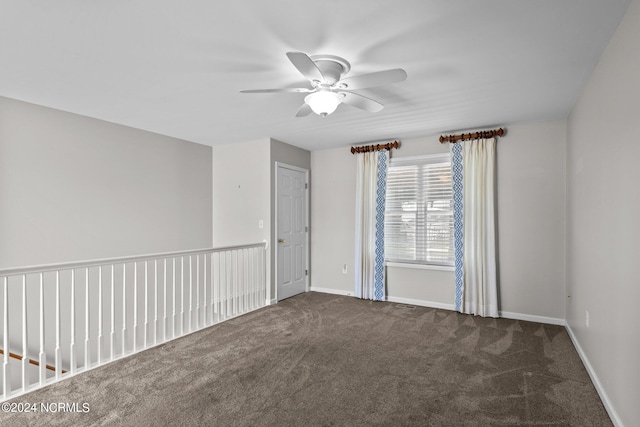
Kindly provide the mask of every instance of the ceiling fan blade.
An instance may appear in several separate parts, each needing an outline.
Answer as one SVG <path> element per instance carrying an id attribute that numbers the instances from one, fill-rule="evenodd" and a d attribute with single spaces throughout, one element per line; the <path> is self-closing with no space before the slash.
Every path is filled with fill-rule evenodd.
<path id="1" fill-rule="evenodd" d="M 404 81 L 407 77 L 407 73 L 402 69 L 393 69 L 389 70 L 381 71 L 346 78 L 341 81 L 335 86 L 340 89 L 347 89 L 351 90 L 368 88 L 378 86 Z M 346 84 L 346 87 L 341 86 Z"/>
<path id="2" fill-rule="evenodd" d="M 343 95 L 342 102 L 355 107 L 372 113 L 381 111 L 385 107 L 381 103 L 361 95 L 349 92 L 338 92 Z"/>
<path id="3" fill-rule="evenodd" d="M 304 77 L 311 81 L 317 81 L 321 82 L 325 79 L 320 70 L 309 56 L 304 53 L 300 52 L 287 52 L 286 54 L 289 59 L 292 63 L 300 72 Z"/>
<path id="4" fill-rule="evenodd" d="M 239 91 L 242 93 L 307 93 L 312 91 L 311 89 L 303 88 L 282 88 L 280 89 L 265 89 L 243 90 Z"/>
<path id="5" fill-rule="evenodd" d="M 304 103 L 298 110 L 295 116 L 298 117 L 303 117 L 308 115 L 312 112 L 311 108 L 308 104 Z"/>

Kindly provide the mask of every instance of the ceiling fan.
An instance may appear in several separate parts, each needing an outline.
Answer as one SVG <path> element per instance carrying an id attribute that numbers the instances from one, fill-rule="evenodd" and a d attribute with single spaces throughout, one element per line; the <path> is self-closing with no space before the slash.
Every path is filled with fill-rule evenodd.
<path id="1" fill-rule="evenodd" d="M 296 117 L 308 116 L 312 111 L 319 115 L 324 117 L 334 112 L 340 103 L 344 103 L 369 112 L 377 112 L 383 109 L 383 104 L 364 96 L 352 92 L 353 90 L 369 88 L 403 81 L 408 77 L 404 69 L 393 69 L 343 78 L 350 70 L 351 66 L 348 61 L 340 57 L 331 55 L 314 55 L 310 56 L 301 52 L 287 52 L 287 56 L 292 63 L 311 84 L 311 88 L 291 88 L 243 90 L 242 93 L 307 93 L 303 104 L 296 113 Z"/>

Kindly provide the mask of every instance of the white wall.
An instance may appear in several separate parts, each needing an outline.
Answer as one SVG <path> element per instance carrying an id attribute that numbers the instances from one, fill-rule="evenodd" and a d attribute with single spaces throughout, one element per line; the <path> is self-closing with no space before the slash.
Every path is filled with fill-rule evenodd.
<path id="1" fill-rule="evenodd" d="M 213 223 L 214 247 L 240 245 L 255 243 L 270 239 L 270 172 L 269 168 L 270 140 L 266 139 L 246 143 L 222 145 L 213 148 L 213 192 L 214 196 Z M 259 229 L 259 220 L 263 221 L 263 228 Z"/>
<path id="2" fill-rule="evenodd" d="M 640 192 L 637 187 L 640 182 L 640 141 L 637 128 L 640 115 L 640 54 L 640 1 L 634 0 L 600 60 L 568 120 L 567 157 L 567 286 L 570 297 L 567 302 L 567 319 L 577 341 L 598 379 L 614 419 L 619 425 L 634 426 L 640 419 L 640 371 L 638 367 L 640 340 L 635 309 L 640 299 Z M 585 326 L 585 313 L 588 309 L 590 316 L 590 327 Z"/>
<path id="3" fill-rule="evenodd" d="M 310 280 L 313 287 L 354 293 L 353 277 L 355 226 L 355 171 L 356 165 L 355 158 L 348 150 L 348 146 L 338 149 L 315 151 L 311 152 L 311 181 L 312 185 L 311 200 L 311 267 Z M 348 274 L 342 274 L 343 264 L 347 264 Z"/>
<path id="4" fill-rule="evenodd" d="M 31 104 L 0 97 L 0 268 L 141 254 L 207 247 L 211 245 L 211 210 L 212 200 L 210 147 Z"/>
<path id="5" fill-rule="evenodd" d="M 562 121 L 509 126 L 506 135 L 498 140 L 497 161 L 498 233 L 500 305 L 501 311 L 560 319 L 565 319 L 565 219 L 565 167 L 566 123 Z"/>
<path id="6" fill-rule="evenodd" d="M 509 126 L 506 135 L 498 141 L 498 168 L 497 172 L 501 310 L 505 312 L 539 317 L 557 321 L 564 318 L 564 236 L 565 122 L 559 121 L 534 124 Z M 312 152 L 311 165 L 313 173 L 312 214 L 312 287 L 336 290 L 340 292 L 353 292 L 353 277 L 355 226 L 355 157 L 345 148 Z M 454 303 L 454 272 L 387 267 L 387 292 L 389 297 L 423 301 L 430 305 L 452 307 Z M 439 143 L 437 136 L 402 140 L 400 149 L 391 152 L 394 157 L 410 156 L 448 152 L 448 145 Z M 342 265 L 348 264 L 348 274 L 342 274 Z"/>

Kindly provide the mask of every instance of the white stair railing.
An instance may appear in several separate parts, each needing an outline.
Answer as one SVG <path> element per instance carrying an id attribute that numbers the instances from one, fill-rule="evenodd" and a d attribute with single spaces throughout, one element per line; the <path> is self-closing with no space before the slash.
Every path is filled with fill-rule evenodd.
<path id="1" fill-rule="evenodd" d="M 2 387 L 1 402 L 57 381 L 185 335 L 239 315 L 255 310 L 268 304 L 266 242 L 248 245 L 187 251 L 0 270 L 1 300 L 0 307 L 2 368 L 0 372 Z"/>

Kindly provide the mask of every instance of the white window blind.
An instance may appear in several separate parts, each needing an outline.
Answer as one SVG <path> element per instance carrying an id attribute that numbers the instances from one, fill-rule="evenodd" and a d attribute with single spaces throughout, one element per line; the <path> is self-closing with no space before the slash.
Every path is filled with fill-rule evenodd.
<path id="1" fill-rule="evenodd" d="M 406 158 L 392 159 L 388 171 L 386 195 L 385 226 L 385 256 L 388 261 L 394 262 L 428 264 L 452 266 L 454 262 L 453 235 L 453 197 L 451 177 L 451 166 L 449 154 Z"/>

